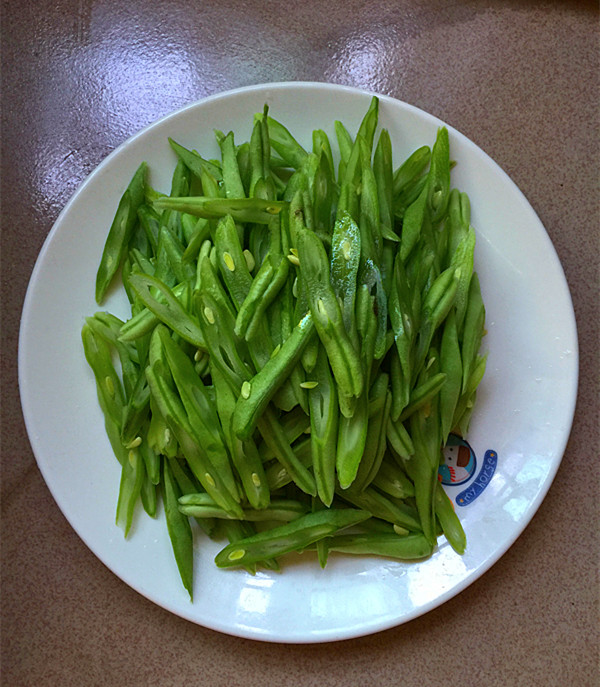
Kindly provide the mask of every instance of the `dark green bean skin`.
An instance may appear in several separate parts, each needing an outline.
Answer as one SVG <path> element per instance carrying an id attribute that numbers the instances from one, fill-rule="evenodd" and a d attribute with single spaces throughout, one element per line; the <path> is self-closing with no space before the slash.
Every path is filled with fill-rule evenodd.
<path id="1" fill-rule="evenodd" d="M 398 530 L 406 529 L 375 517 L 373 517 L 359 524 L 354 530 L 358 533 L 394 533 L 399 534 Z M 404 534 L 408 533 L 408 531 L 401 533 Z"/>
<path id="2" fill-rule="evenodd" d="M 166 255 L 171 270 L 175 278 L 176 283 L 193 282 L 195 275 L 195 271 L 194 267 L 183 259 L 185 248 L 183 244 L 172 231 L 162 225 L 159 235 L 159 242 Z"/>
<path id="3" fill-rule="evenodd" d="M 203 350 L 206 348 L 201 329 L 195 317 L 186 312 L 181 303 L 170 289 L 159 279 L 148 275 L 132 274 L 129 278 L 129 282 L 139 298 L 161 321 L 178 334 L 185 340 Z M 164 299 L 162 303 L 154 297 L 150 289 L 156 289 Z"/>
<path id="4" fill-rule="evenodd" d="M 398 222 L 403 222 L 407 210 L 420 196 L 427 185 L 428 176 L 425 174 L 418 178 L 408 185 L 399 195 L 394 197 L 394 217 Z"/>
<path id="5" fill-rule="evenodd" d="M 446 381 L 440 391 L 440 423 L 442 439 L 442 443 L 445 444 L 452 429 L 454 414 L 461 394 L 462 378 L 462 362 L 456 322 L 456 311 L 452 310 L 449 314 L 444 325 L 440 348 L 440 368 L 446 376 Z"/>
<path id="6" fill-rule="evenodd" d="M 345 178 L 345 172 L 352 149 L 353 143 L 352 137 L 342 122 L 337 119 L 334 123 L 335 132 L 340 154 L 340 161 L 338 171 L 338 181 L 341 186 Z"/>
<path id="7" fill-rule="evenodd" d="M 150 401 L 151 415 L 147 435 L 147 442 L 152 450 L 157 454 L 164 455 L 169 458 L 175 458 L 179 453 L 179 446 L 176 438 L 167 423 L 167 422 L 155 400 L 151 396 Z"/>
<path id="8" fill-rule="evenodd" d="M 155 452 L 147 440 L 145 442 L 142 438 L 142 441 L 138 448 L 139 451 L 142 456 L 146 470 L 146 474 L 151 483 L 158 486 L 160 479 L 160 455 Z M 150 420 L 149 418 L 141 429 L 140 438 L 147 437 L 149 429 Z"/>
<path id="9" fill-rule="evenodd" d="M 263 559 L 280 556 L 293 551 L 301 551 L 321 539 L 369 518 L 370 512 L 352 509 L 336 510 L 324 509 L 313 513 L 309 513 L 287 524 L 267 531 L 229 545 L 219 552 L 215 558 L 216 565 L 221 568 L 238 566 L 259 561 Z"/>
<path id="10" fill-rule="evenodd" d="M 158 243 L 158 236 L 160 225 L 160 215 L 149 205 L 142 203 L 138 209 L 138 218 L 140 223 L 146 234 L 150 246 L 151 246 L 154 256 L 156 256 Z"/>
<path id="11" fill-rule="evenodd" d="M 178 159 L 172 177 L 170 193 L 172 197 L 188 196 L 190 191 L 190 183 L 192 175 L 189 169 L 181 159 Z M 180 240 L 183 240 L 183 231 L 182 214 L 169 210 L 164 210 L 161 214 L 160 220 L 161 226 L 168 230 L 173 236 Z"/>
<path id="12" fill-rule="evenodd" d="M 202 287 L 196 294 L 195 301 L 197 310 L 199 314 L 199 322 L 211 361 L 211 365 L 216 365 L 238 396 L 243 382 L 252 378 L 252 371 L 240 354 L 240 348 L 234 337 L 234 318 L 226 309 L 222 308 L 217 300 Z"/>
<path id="13" fill-rule="evenodd" d="M 181 494 L 185 494 L 196 493 L 201 490 L 200 484 L 193 474 L 180 458 L 171 458 L 173 459 L 168 459 L 170 470 Z"/>
<path id="14" fill-rule="evenodd" d="M 154 208 L 160 210 L 175 210 L 188 213 L 197 217 L 216 220 L 229 215 L 236 221 L 267 224 L 280 212 L 286 207 L 286 202 L 274 200 L 265 200 L 257 197 L 249 198 L 217 198 L 208 196 L 170 197 L 163 196 L 154 201 Z"/>
<path id="15" fill-rule="evenodd" d="M 357 474 L 356 483 L 357 488 L 363 489 L 370 485 L 379 471 L 387 445 L 386 429 L 389 418 L 389 414 L 391 405 L 391 394 L 387 388 L 387 379 L 384 394 L 385 398 L 383 406 L 380 411 L 369 419 L 364 452 Z"/>
<path id="16" fill-rule="evenodd" d="M 244 338 L 248 341 L 253 338 L 259 328 L 267 309 L 273 301 L 286 281 L 289 270 L 289 261 L 282 256 L 277 257 L 268 254 L 262 264 L 252 283 L 251 287 L 246 298 L 240 307 L 236 321 L 235 330 L 237 335 Z"/>
<path id="17" fill-rule="evenodd" d="M 318 495 L 324 505 L 330 506 L 333 500 L 335 488 L 336 447 L 338 436 L 339 408 L 337 397 L 337 391 L 324 349 L 320 345 L 316 363 L 310 377 L 318 383 L 315 387 L 309 390 L 310 424 L 310 435 L 313 467 Z"/>
<path id="18" fill-rule="evenodd" d="M 187 250 L 187 248 L 190 242 L 197 232 L 200 227 L 208 224 L 208 220 L 194 217 L 186 213 L 182 213 L 181 217 L 182 241 Z M 184 254 L 184 262 L 188 262 L 192 259 L 189 253 L 186 257 Z"/>
<path id="19" fill-rule="evenodd" d="M 332 164 L 329 158 L 326 154 L 321 153 L 317 155 L 318 162 L 315 172 L 312 184 L 312 205 L 314 225 L 314 230 L 325 238 L 331 234 L 332 218 L 334 214 L 337 201 L 337 187 Z"/>
<path id="20" fill-rule="evenodd" d="M 255 443 L 253 437 L 243 441 L 234 434 L 232 427 L 232 419 L 236 402 L 235 394 L 218 368 L 211 366 L 211 374 L 213 383 L 215 387 L 217 411 L 220 419 L 233 463 L 240 478 L 244 492 L 248 501 L 253 508 L 258 509 L 266 507 L 270 501 L 270 492 L 262 460 Z"/>
<path id="21" fill-rule="evenodd" d="M 446 383 L 447 377 L 445 373 L 439 372 L 431 377 L 421 384 L 413 389 L 408 404 L 399 417 L 400 422 L 406 421 L 415 411 L 424 406 L 440 393 Z"/>
<path id="22" fill-rule="evenodd" d="M 390 417 L 387 427 L 387 436 L 388 442 L 392 449 L 396 452 L 398 456 L 407 460 L 413 456 L 415 451 L 413 443 L 411 438 L 404 426 L 400 421 L 395 421 Z"/>
<path id="23" fill-rule="evenodd" d="M 224 190 L 222 186 L 222 180 L 218 179 L 207 167 L 203 166 L 200 172 L 200 184 L 203 195 L 204 198 L 218 202 L 224 198 Z M 176 196 L 172 193 L 170 198 L 179 198 L 196 197 L 187 195 Z M 176 208 L 166 206 L 168 207 L 163 208 L 164 211 L 171 211 Z M 203 216 L 203 214 L 198 215 L 195 211 L 188 214 L 192 214 L 195 216 Z M 204 217 L 208 219 L 212 218 Z"/>
<path id="24" fill-rule="evenodd" d="M 465 392 L 470 395 L 474 394 L 483 378 L 487 364 L 488 352 L 483 355 L 477 355 L 468 380 Z"/>
<path id="25" fill-rule="evenodd" d="M 210 462 L 218 473 L 227 490 L 233 495 L 237 495 L 237 487 L 233 474 L 229 457 L 215 405 L 208 396 L 207 390 L 201 380 L 196 376 L 192 361 L 173 340 L 166 328 L 160 327 L 158 331 L 168 365 L 188 418 L 193 434 L 201 446 Z"/>
<path id="26" fill-rule="evenodd" d="M 429 164 L 431 157 L 431 149 L 427 146 L 422 146 L 416 150 L 394 171 L 393 178 L 393 192 L 394 198 L 398 196 L 412 183 L 421 176 Z"/>
<path id="27" fill-rule="evenodd" d="M 242 198 L 246 196 L 236 152 L 233 132 L 229 132 L 219 144 L 222 152 L 222 168 L 223 182 L 225 189 L 225 194 L 227 198 Z"/>
<path id="28" fill-rule="evenodd" d="M 310 308 L 318 335 L 328 354 L 333 373 L 339 388 L 340 396 L 340 408 L 343 414 L 351 416 L 352 410 L 341 403 L 342 397 L 350 398 L 359 396 L 362 391 L 364 382 L 360 359 L 344 327 L 342 312 L 330 282 L 329 273 L 329 262 L 324 248 L 318 237 L 307 228 L 302 228 L 298 233 L 297 238 L 301 272 L 308 296 Z"/>
<path id="29" fill-rule="evenodd" d="M 183 454 L 195 476 L 216 502 L 234 515 L 238 515 L 242 512 L 238 501 L 239 495 L 232 495 L 225 486 L 218 471 L 216 471 L 199 445 L 194 438 L 182 405 L 174 392 L 170 389 L 160 373 L 155 369 L 148 367 L 146 371 L 153 398 L 160 409 L 167 422 L 170 429 L 176 437 Z"/>
<path id="30" fill-rule="evenodd" d="M 314 130 L 313 135 L 313 153 L 319 158 L 319 164 L 313 184 L 313 206 L 315 221 L 315 230 L 324 235 L 330 235 L 334 215 L 336 209 L 339 190 L 335 176 L 333 154 L 327 134 L 321 130 Z"/>
<path id="31" fill-rule="evenodd" d="M 317 541 L 314 545 L 317 552 L 317 555 L 320 567 L 323 569 L 326 567 L 329 554 L 326 545 L 327 537 Z M 312 512 L 316 512 L 327 507 L 319 498 L 313 498 L 311 501 L 311 508 Z"/>
<path id="32" fill-rule="evenodd" d="M 450 190 L 450 172 L 449 143 L 448 130 L 444 127 L 440 127 L 432 150 L 427 192 L 427 202 L 429 207 L 432 224 L 438 223 L 443 217 L 446 211 Z"/>
<path id="33" fill-rule="evenodd" d="M 263 113 L 255 116 L 250 142 L 250 187 L 249 194 L 251 197 L 255 195 L 255 188 L 258 183 L 265 183 L 271 178 L 270 161 L 270 153 L 271 149 L 269 133 L 268 118 L 268 107 L 265 105 Z"/>
<path id="34" fill-rule="evenodd" d="M 304 434 L 310 433 L 310 419 L 301 408 L 298 407 L 280 417 L 280 426 L 285 435 L 290 446 Z M 276 457 L 275 455 L 263 442 L 259 448 L 263 463 Z"/>
<path id="35" fill-rule="evenodd" d="M 332 172 L 334 168 L 333 150 L 332 150 L 331 143 L 327 134 L 323 129 L 315 129 L 312 133 L 313 154 L 314 153 L 319 156 L 323 155 L 326 157 Z"/>
<path id="36" fill-rule="evenodd" d="M 457 412 L 455 413 L 456 419 L 454 424 L 457 433 L 464 437 L 468 433 L 471 417 L 473 412 L 477 394 L 475 392 L 467 399 L 464 404 L 459 399 L 459 404 L 457 407 Z"/>
<path id="37" fill-rule="evenodd" d="M 266 467 L 266 474 L 268 485 L 272 493 L 284 487 L 293 481 L 288 471 L 278 459 Z M 295 460 L 305 468 L 310 468 L 312 464 L 312 458 L 311 443 L 309 438 L 294 443 L 294 448 L 290 447 L 294 454 Z"/>
<path id="38" fill-rule="evenodd" d="M 150 404 L 150 393 L 144 371 L 140 370 L 135 387 L 129 397 L 123 416 L 123 423 L 121 433 L 122 441 L 126 445 L 133 441 L 141 432 L 141 428 L 149 418 Z"/>
<path id="39" fill-rule="evenodd" d="M 361 266 L 358 279 L 359 285 L 356 308 L 357 327 L 359 331 L 362 350 L 361 356 L 363 365 L 367 378 L 365 386 L 367 386 L 373 359 L 380 360 L 391 345 L 392 340 L 388 338 L 388 314 L 387 295 L 384 290 L 381 272 L 373 261 L 367 260 Z"/>
<path id="40" fill-rule="evenodd" d="M 83 327 L 81 335 L 86 359 L 92 370 L 96 381 L 99 402 L 105 416 L 109 418 L 117 427 L 120 435 L 121 422 L 126 402 L 121 380 L 114 367 L 109 344 L 94 332 L 87 322 Z"/>
<path id="41" fill-rule="evenodd" d="M 392 379 L 393 401 L 391 415 L 396 420 L 409 401 L 414 362 L 414 353 L 413 348 L 417 333 L 417 325 L 411 297 L 411 293 L 405 268 L 398 254 L 395 261 L 390 293 L 388 301 L 389 318 L 393 330 L 397 353 L 393 360 L 397 362 L 397 368 Z"/>
<path id="42" fill-rule="evenodd" d="M 436 398 L 433 398 L 427 408 L 420 408 L 411 415 L 409 423 L 411 436 L 415 450 L 415 454 L 405 462 L 406 471 L 415 485 L 415 496 L 420 519 L 423 527 L 423 532 L 431 543 L 435 543 L 434 495 L 436 490 L 438 471 L 441 454 L 441 432 L 439 424 Z M 437 370 L 435 364 L 430 367 L 429 375 L 434 376 Z M 422 382 L 426 381 L 427 373 L 421 376 Z"/>
<path id="43" fill-rule="evenodd" d="M 244 539 L 256 533 L 256 528 L 254 524 L 249 522 L 236 520 L 220 520 L 219 524 L 231 544 Z M 278 572 L 280 571 L 280 567 L 276 560 L 271 559 L 258 562 L 259 566 Z M 257 570 L 257 564 L 253 563 L 241 566 L 251 575 L 255 575 Z"/>
<path id="44" fill-rule="evenodd" d="M 197 218 L 194 230 L 190 237 L 182 257 L 182 262 L 193 264 L 195 260 L 197 260 L 200 250 L 204 242 L 209 238 L 211 229 L 210 221 L 202 218 Z"/>
<path id="45" fill-rule="evenodd" d="M 461 345 L 463 372 L 462 383 L 463 393 L 466 389 L 470 378 L 471 370 L 476 359 L 477 353 L 479 349 L 484 331 L 485 317 L 485 308 L 481 294 L 480 285 L 476 271 L 472 276 L 470 285 Z"/>
<path id="46" fill-rule="evenodd" d="M 270 116 L 267 119 L 270 142 L 273 148 L 285 161 L 291 167 L 298 170 L 303 164 L 307 155 L 307 151 L 298 143 L 286 127 Z"/>
<path id="47" fill-rule="evenodd" d="M 418 243 L 424 223 L 428 221 L 427 214 L 427 198 L 428 188 L 426 184 L 417 199 L 408 206 L 404 214 L 402 226 L 400 249 L 400 259 L 405 262 L 410 254 Z"/>
<path id="48" fill-rule="evenodd" d="M 219 309 L 225 312 L 230 321 L 235 321 L 236 314 L 236 310 L 231 300 L 228 296 L 209 257 L 205 255 L 199 258 L 198 274 L 199 278 L 197 291 L 201 291 L 208 294 L 213 298 Z"/>
<path id="49" fill-rule="evenodd" d="M 330 278 L 335 294 L 342 302 L 342 313 L 345 327 L 352 341 L 356 341 L 355 304 L 357 285 L 357 279 L 361 253 L 361 237 L 359 227 L 347 212 L 335 222 L 332 239 L 331 252 L 331 267 Z"/>
<path id="50" fill-rule="evenodd" d="M 154 262 L 155 268 L 153 276 L 165 283 L 167 287 L 174 288 L 178 282 L 172 266 L 172 261 L 169 248 L 166 244 L 165 239 L 168 239 L 170 230 L 162 226 L 159 228 L 158 239 L 157 254 Z M 126 288 L 131 288 L 128 281 L 128 274 L 123 274 L 123 281 Z"/>
<path id="51" fill-rule="evenodd" d="M 392 532 L 371 532 L 362 534 L 345 534 L 334 536 L 324 541 L 329 552 L 333 551 L 349 554 L 375 555 L 404 560 L 416 560 L 429 557 L 433 552 L 433 546 L 423 534 L 415 533 L 402 536 Z"/>
<path id="52" fill-rule="evenodd" d="M 135 506 L 141 491 L 145 475 L 145 470 L 143 460 L 138 449 L 131 449 L 128 453 L 127 459 L 123 461 L 122 466 L 121 477 L 116 515 L 116 523 L 123 528 L 125 536 L 127 536 L 131 528 Z"/>
<path id="53" fill-rule="evenodd" d="M 241 439 L 246 439 L 254 432 L 259 418 L 279 387 L 288 376 L 299 361 L 304 347 L 313 335 L 314 327 L 311 315 L 306 315 L 283 344 L 278 353 L 270 358 L 264 366 L 241 390 L 232 419 L 233 432 Z"/>
<path id="54" fill-rule="evenodd" d="M 212 162 L 206 160 L 197 153 L 193 151 L 188 150 L 170 138 L 168 140 L 171 147 L 177 155 L 180 160 L 189 168 L 191 172 L 199 178 L 201 178 L 203 172 L 208 172 L 216 179 L 222 179 L 221 169 Z"/>
<path id="55" fill-rule="evenodd" d="M 345 162 L 346 169 L 343 177 L 340 177 L 339 183 L 348 182 L 358 185 L 361 177 L 361 141 L 363 141 L 369 156 L 373 148 L 374 138 L 378 120 L 379 110 L 379 100 L 372 96 L 369 107 L 362 120 L 348 156 Z M 343 134 L 343 127 L 339 126 L 341 137 L 347 141 L 350 137 Z"/>
<path id="56" fill-rule="evenodd" d="M 349 503 L 359 508 L 369 511 L 375 517 L 414 532 L 421 532 L 422 528 L 417 511 L 413 508 L 389 496 L 385 496 L 371 487 L 367 488 L 361 491 L 352 488 L 337 491 L 338 496 Z"/>
<path id="57" fill-rule="evenodd" d="M 353 184 L 348 182 L 341 185 L 336 212 L 336 221 L 340 221 L 346 214 L 350 216 L 354 222 L 358 222 L 359 218 L 359 209 L 358 192 L 357 187 Z"/>
<path id="58" fill-rule="evenodd" d="M 373 171 L 375 175 L 380 218 L 383 236 L 389 240 L 397 241 L 399 240 L 393 229 L 394 225 L 393 202 L 393 178 L 392 145 L 389 133 L 387 129 L 383 129 L 380 134 L 377 146 L 375 150 L 373 161 Z"/>
<path id="59" fill-rule="evenodd" d="M 139 272 L 146 274 L 154 275 L 155 271 L 154 265 L 150 258 L 145 255 L 139 248 L 132 248 L 129 252 L 128 257 L 132 271 Z"/>
<path id="60" fill-rule="evenodd" d="M 336 472 L 341 489 L 346 489 L 350 487 L 356 478 L 360 463 L 364 454 L 367 437 L 369 420 L 368 415 L 368 402 L 365 393 L 357 399 L 352 417 L 348 417 L 341 412 L 338 427 L 338 435 L 336 453 Z"/>
<path id="61" fill-rule="evenodd" d="M 145 474 L 140 493 L 142 503 L 144 510 L 151 518 L 155 518 L 157 513 L 157 506 L 158 502 L 157 487 L 151 480 L 147 474 Z"/>
<path id="62" fill-rule="evenodd" d="M 455 409 L 452 423 L 452 427 L 456 429 L 461 436 L 465 436 L 467 433 L 471 415 L 474 407 L 476 396 L 476 389 L 484 375 L 487 361 L 487 354 L 483 356 L 477 356 L 474 367 L 469 377 L 466 389 L 460 396 Z"/>
<path id="63" fill-rule="evenodd" d="M 228 216 L 219 222 L 215 234 L 215 245 L 219 269 L 238 314 L 252 288 L 253 279 L 247 266 L 232 217 Z M 255 369 L 260 370 L 270 358 L 273 348 L 267 325 L 264 320 L 260 320 L 257 325 L 257 329 L 247 347 Z M 234 342 L 235 322 L 233 323 L 230 341 Z"/>
<path id="64" fill-rule="evenodd" d="M 475 240 L 475 232 L 470 226 L 453 252 L 450 264 L 455 266 L 459 271 L 457 291 L 455 301 L 457 328 L 457 333 L 462 335 L 462 331 L 469 298 L 469 288 L 473 272 Z"/>
<path id="65" fill-rule="evenodd" d="M 435 513 L 441 526 L 445 536 L 452 547 L 457 553 L 462 555 L 466 549 L 466 536 L 464 530 L 449 498 L 440 483 L 438 481 L 434 501 Z"/>
<path id="66" fill-rule="evenodd" d="M 449 267 L 436 277 L 428 291 L 423 302 L 420 328 L 417 336 L 415 352 L 415 361 L 413 369 L 413 379 L 419 373 L 427 355 L 435 332 L 447 316 L 454 303 L 458 287 L 458 279 L 457 270 L 453 267 Z"/>
<path id="67" fill-rule="evenodd" d="M 243 302 L 239 306 L 239 311 L 236 319 L 235 330 L 236 334 L 248 341 L 256 336 L 260 329 L 265 313 L 287 282 L 291 264 L 283 252 L 288 250 L 287 221 L 287 212 L 281 216 L 269 223 L 269 248 L 249 287 Z M 228 260 L 230 267 L 236 263 Z"/>
<path id="68" fill-rule="evenodd" d="M 144 337 L 152 332 L 156 325 L 160 320 L 152 311 L 144 307 L 134 314 L 131 319 L 124 323 L 120 331 L 119 336 L 120 341 L 125 343 L 130 342 L 135 342 Z M 173 289 L 173 293 L 177 298 L 177 289 Z M 179 292 L 180 295 L 183 288 Z"/>
<path id="69" fill-rule="evenodd" d="M 361 190 L 359 208 L 359 224 L 361 231 L 361 257 L 363 261 L 372 260 L 376 265 L 380 264 L 383 245 L 383 240 L 381 227 L 379 201 L 377 184 L 371 164 L 371 150 L 362 138 L 357 138 L 360 147 L 361 171 L 361 178 L 360 182 Z"/>
<path id="70" fill-rule="evenodd" d="M 250 186 L 250 146 L 249 141 L 246 141 L 236 146 L 236 153 L 237 163 L 245 192 L 244 195 L 247 196 Z"/>
<path id="71" fill-rule="evenodd" d="M 461 202 L 460 198 L 461 194 L 457 188 L 452 188 L 449 195 L 447 216 L 445 223 L 445 230 L 448 234 L 448 252 L 447 261 L 449 261 L 454 253 L 460 241 L 462 240 L 470 222 L 470 211 L 468 220 L 465 224 L 461 209 Z"/>
<path id="72" fill-rule="evenodd" d="M 118 342 L 120 339 L 120 333 L 122 328 L 125 323 L 122 320 L 108 312 L 99 311 L 95 313 L 93 317 L 86 319 L 86 323 L 99 335 L 108 343 L 118 349 Z M 135 364 L 139 364 L 140 360 L 139 352 L 135 346 L 131 344 L 126 344 L 123 349 L 127 357 Z M 120 350 L 118 350 L 121 358 Z"/>
<path id="73" fill-rule="evenodd" d="M 180 459 L 174 458 L 167 459 L 170 467 L 173 478 L 177 485 L 179 494 L 181 495 L 195 493 L 201 488 L 199 483 L 193 475 Z M 208 518 L 196 518 L 196 523 L 209 537 L 213 536 L 216 526 L 216 520 Z"/>
<path id="74" fill-rule="evenodd" d="M 138 381 L 139 371 L 139 355 L 134 347 L 124 343 L 119 340 L 118 335 L 120 328 L 118 318 L 114 318 L 107 317 L 107 314 L 97 313 L 94 317 L 90 317 L 86 318 L 86 324 L 96 335 L 105 340 L 107 344 L 117 352 L 121 366 L 121 376 L 125 395 L 128 401 Z"/>
<path id="75" fill-rule="evenodd" d="M 163 460 L 163 493 L 167 526 L 176 562 L 183 585 L 190 595 L 190 600 L 193 600 L 193 537 L 188 517 L 179 511 L 178 499 L 180 495 L 177 484 L 173 477 L 168 460 Z"/>
<path id="76" fill-rule="evenodd" d="M 388 358 L 390 374 L 390 380 L 392 395 L 392 404 L 390 412 L 390 419 L 397 422 L 402 411 L 408 403 L 410 395 L 410 378 L 403 373 L 397 350 L 394 348 L 388 353 Z"/>
<path id="77" fill-rule="evenodd" d="M 395 498 L 402 499 L 409 498 L 414 496 L 414 486 L 405 473 L 397 464 L 396 462 L 384 457 L 380 467 L 372 483 L 376 487 L 382 492 Z"/>
<path id="78" fill-rule="evenodd" d="M 288 441 L 280 424 L 271 407 L 267 406 L 264 413 L 258 421 L 258 428 L 264 440 L 267 445 L 298 487 L 304 492 L 315 497 L 317 492 L 314 478 L 310 471 L 299 461 Z"/>
<path id="79" fill-rule="evenodd" d="M 261 509 L 255 509 L 243 508 L 242 520 L 253 522 L 275 521 L 286 522 L 294 520 L 307 513 L 307 506 L 299 501 L 287 499 L 273 499 L 268 506 Z M 186 515 L 201 518 L 232 519 L 231 514 L 221 508 L 205 493 L 183 495 L 179 500 L 179 510 Z"/>
<path id="80" fill-rule="evenodd" d="M 144 199 L 144 190 L 147 165 L 143 162 L 137 170 L 119 203 L 117 211 L 106 240 L 96 277 L 95 299 L 98 304 L 102 303 L 107 291 L 127 252 L 129 240 L 137 220 L 137 212 Z"/>

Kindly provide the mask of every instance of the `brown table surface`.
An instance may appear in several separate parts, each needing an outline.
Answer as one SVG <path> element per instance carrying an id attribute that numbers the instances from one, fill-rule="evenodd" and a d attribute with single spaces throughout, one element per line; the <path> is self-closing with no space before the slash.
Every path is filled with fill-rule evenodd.
<path id="1" fill-rule="evenodd" d="M 598 685 L 598 467 L 598 305 L 599 194 L 598 11 L 594 2 L 505 0 L 447 3 L 440 0 L 348 2 L 188 1 L 45 0 L 2 3 L 2 501 L 2 684 L 7 686 L 128 685 L 386 685 L 390 684 L 545 685 Z M 46 487 L 29 446 L 20 409 L 16 360 L 19 322 L 24 295 L 36 257 L 61 208 L 87 176 L 109 152 L 143 126 L 185 104 L 224 90 L 256 83 L 288 80 L 331 81 L 391 95 L 437 115 L 475 141 L 510 174 L 539 214 L 559 254 L 572 292 L 580 341 L 580 391 L 572 433 L 557 477 L 535 518 L 507 554 L 481 578 L 445 605 L 403 626 L 363 638 L 321 645 L 279 645 L 234 638 L 194 625 L 152 604 L 118 579 L 87 548 L 67 523 Z"/>

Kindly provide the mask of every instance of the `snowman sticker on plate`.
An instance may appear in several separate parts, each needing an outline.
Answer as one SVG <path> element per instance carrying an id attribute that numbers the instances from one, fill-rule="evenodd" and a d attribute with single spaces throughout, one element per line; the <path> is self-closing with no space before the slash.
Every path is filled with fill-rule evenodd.
<path id="1" fill-rule="evenodd" d="M 471 481 L 477 471 L 478 461 L 474 450 L 465 439 L 455 434 L 451 434 L 443 451 L 444 462 L 439 469 L 439 479 L 445 487 L 454 487 L 466 485 Z M 460 506 L 466 506 L 479 496 L 488 485 L 495 471 L 497 463 L 497 453 L 492 450 L 487 450 L 484 456 L 481 468 L 477 476 L 469 486 L 456 495 L 455 502 Z"/>

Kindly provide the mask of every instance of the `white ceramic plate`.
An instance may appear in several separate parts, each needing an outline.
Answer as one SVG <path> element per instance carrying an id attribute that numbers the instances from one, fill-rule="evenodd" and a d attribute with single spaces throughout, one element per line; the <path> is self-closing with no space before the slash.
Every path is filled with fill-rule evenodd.
<path id="1" fill-rule="evenodd" d="M 30 440 L 41 471 L 59 507 L 85 543 L 116 575 L 149 599 L 176 614 L 204 626 L 237 636 L 279 642 L 322 642 L 370 634 L 413 619 L 452 598 L 487 570 L 511 545 L 533 517 L 557 472 L 570 430 L 576 397 L 578 360 L 576 330 L 570 294 L 557 255 L 539 219 L 518 188 L 488 156 L 458 132 L 449 127 L 452 158 L 458 163 L 453 172 L 453 184 L 469 194 L 477 237 L 476 262 L 487 310 L 489 360 L 468 439 L 478 460 L 464 507 L 457 506 L 469 540 L 465 555 L 457 556 L 443 539 L 430 560 L 409 564 L 376 558 L 332 556 L 324 571 L 309 554 L 289 560 L 282 573 L 259 572 L 254 578 L 241 571 L 219 571 L 212 562 L 219 545 L 199 537 L 196 554 L 194 599 L 191 603 L 179 580 L 162 513 L 153 521 L 140 511 L 127 541 L 114 523 L 120 471 L 105 435 L 93 379 L 82 352 L 80 332 L 85 317 L 98 309 L 94 300 L 95 273 L 118 200 L 140 161 L 148 161 L 154 187 L 168 192 L 175 158 L 166 140 L 169 136 L 207 156 L 218 155 L 212 129 L 235 130 L 237 142 L 249 139 L 253 114 L 269 104 L 271 114 L 284 123 L 308 147 L 313 128 L 324 128 L 333 138 L 333 120 L 341 118 L 353 134 L 369 104 L 370 94 L 349 88 L 319 83 L 281 83 L 245 88 L 211 97 L 183 109 L 146 128 L 116 150 L 88 178 L 62 212 L 47 239 L 32 274 L 22 316 L 19 355 L 19 377 L 23 409 Z M 380 124 L 390 130 L 397 163 L 422 144 L 434 144 L 439 119 L 389 97 L 380 97 Z M 104 307 L 122 317 L 129 315 L 125 298 L 115 291 Z M 447 488 L 452 499 L 469 484 Z M 474 499 L 476 481 L 487 487 Z"/>

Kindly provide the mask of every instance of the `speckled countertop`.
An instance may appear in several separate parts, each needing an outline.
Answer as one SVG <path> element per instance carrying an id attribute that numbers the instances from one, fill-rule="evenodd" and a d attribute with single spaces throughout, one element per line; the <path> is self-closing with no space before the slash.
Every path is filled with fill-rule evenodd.
<path id="1" fill-rule="evenodd" d="M 189 1 L 42 0 L 28 3 L 2 2 L 2 281 L 1 682 L 8 687 L 91 685 L 208 685 L 230 687 L 238 685 L 418 685 L 599 685 L 598 476 L 594 466 L 599 454 L 599 215 L 598 8 L 595 2 L 513 0 L 448 3 L 437 0 L 349 2 Z M 580 388 L 573 429 L 559 473 L 539 511 L 516 543 L 488 573 L 443 606 L 402 626 L 363 638 L 321 645 L 266 644 L 219 634 L 167 613 L 126 586 L 91 553 L 65 520 L 43 481 L 28 442 L 20 408 L 16 362 L 19 321 L 24 295 L 36 257 L 60 210 L 89 173 L 114 148 L 145 125 L 187 103 L 236 86 L 286 80 L 329 81 L 391 95 L 436 115 L 472 139 L 503 167 L 525 193 L 547 229 L 563 265 L 574 302 L 580 342 Z"/>

